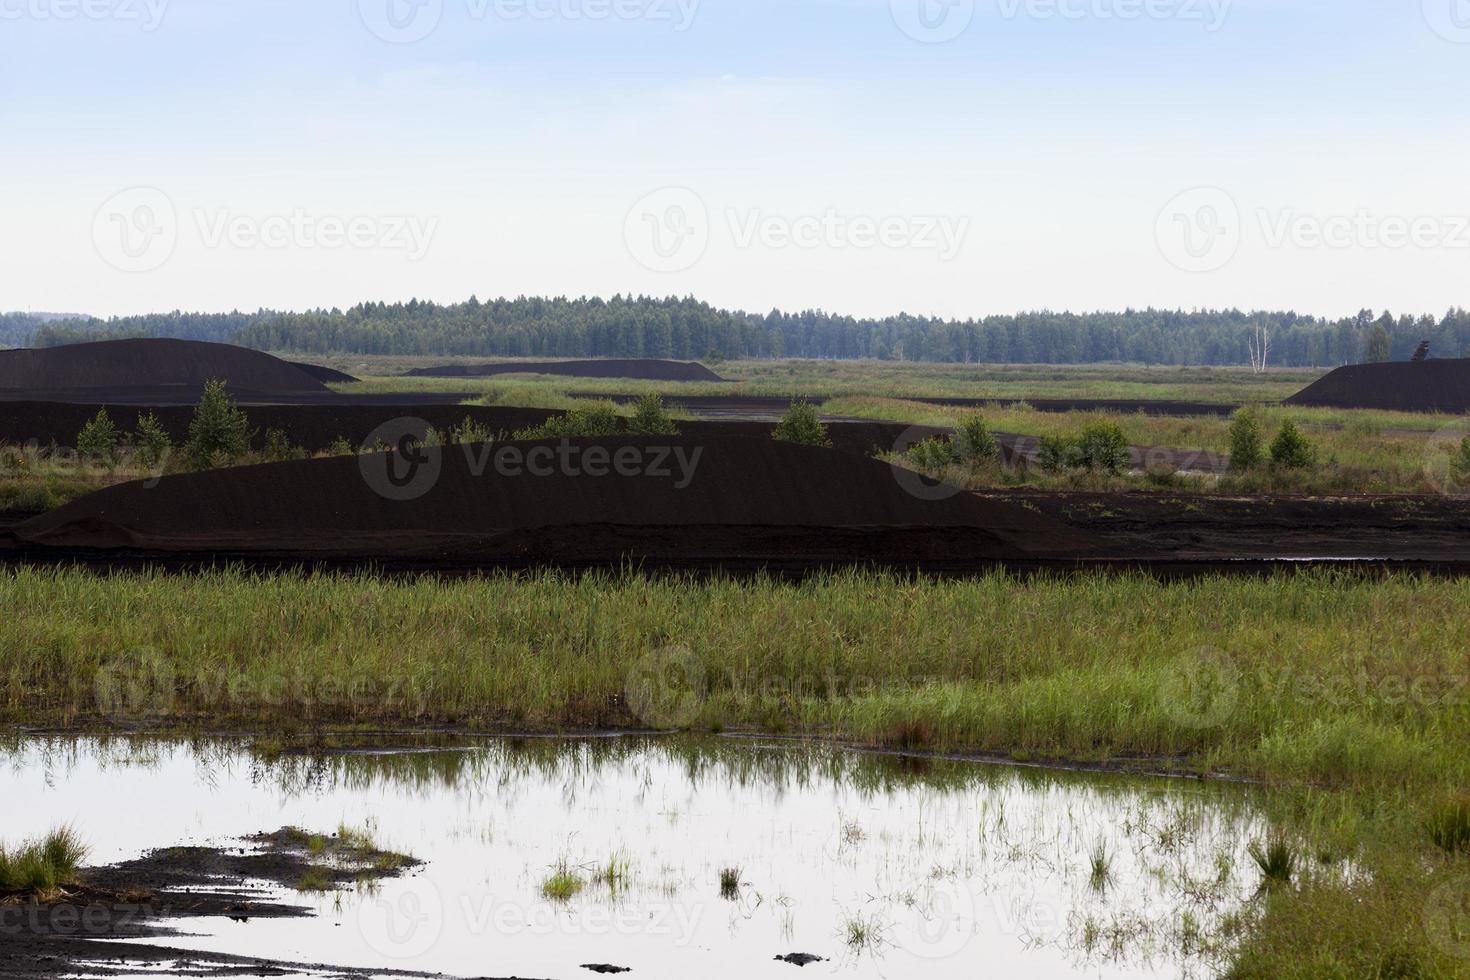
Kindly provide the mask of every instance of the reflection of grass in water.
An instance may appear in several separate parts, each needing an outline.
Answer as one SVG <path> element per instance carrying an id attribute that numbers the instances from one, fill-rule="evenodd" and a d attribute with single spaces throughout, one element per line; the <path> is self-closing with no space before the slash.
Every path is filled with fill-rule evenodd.
<path id="1" fill-rule="evenodd" d="M 728 867 L 721 870 L 719 876 L 721 897 L 728 901 L 734 901 L 740 897 L 741 881 L 741 870 L 737 867 Z"/>
<path id="2" fill-rule="evenodd" d="M 874 954 L 880 952 L 886 942 L 884 924 L 876 914 L 866 914 L 859 912 L 847 916 L 841 926 L 842 940 L 850 952 L 857 954 L 867 953 Z"/>
<path id="3" fill-rule="evenodd" d="M 1103 841 L 1096 845 L 1090 857 L 1090 884 L 1093 890 L 1100 892 L 1105 891 L 1112 879 L 1112 859 L 1107 842 Z"/>
<path id="4" fill-rule="evenodd" d="M 593 884 L 604 885 L 614 896 L 628 888 L 631 877 L 631 862 L 625 853 L 619 852 L 613 854 L 591 874 Z"/>

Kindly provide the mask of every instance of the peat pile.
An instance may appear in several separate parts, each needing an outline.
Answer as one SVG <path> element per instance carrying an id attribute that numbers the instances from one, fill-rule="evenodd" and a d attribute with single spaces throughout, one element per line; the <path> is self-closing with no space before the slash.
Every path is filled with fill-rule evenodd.
<path id="1" fill-rule="evenodd" d="M 597 359 L 593 360 L 546 362 L 508 362 L 472 365 L 447 365 L 409 370 L 404 377 L 485 377 L 506 374 L 536 374 L 586 378 L 613 378 L 681 382 L 705 381 L 720 382 L 725 380 L 699 363 L 651 359 Z"/>
<path id="2" fill-rule="evenodd" d="M 121 339 L 56 347 L 0 351 L 0 399 L 21 401 L 39 394 L 43 398 L 65 396 L 66 401 L 89 392 L 108 392 L 107 399 L 119 394 L 131 397 L 155 397 L 166 403 L 182 391 L 197 392 L 208 380 L 224 379 L 232 390 L 266 393 L 324 393 L 328 389 L 309 372 L 264 352 L 223 344 L 167 339 Z"/>
<path id="3" fill-rule="evenodd" d="M 222 559 L 361 563 L 410 568 L 605 566 L 637 561 L 661 567 L 805 569 L 851 563 L 964 570 L 1002 561 L 1039 561 L 1083 554 L 1096 545 L 1091 536 L 1021 506 L 964 493 L 937 494 L 910 474 L 863 456 L 760 439 L 682 437 L 671 439 L 620 438 L 445 448 L 414 469 L 394 454 L 309 460 L 166 477 L 155 486 L 133 483 L 108 488 L 0 534 L 0 549 L 13 558 L 43 559 L 106 553 L 129 558 Z"/>
<path id="4" fill-rule="evenodd" d="M 325 366 L 293 361 L 287 363 L 300 370 L 322 383 L 348 383 L 357 382 L 359 379 L 347 373 Z"/>
<path id="5" fill-rule="evenodd" d="M 1285 404 L 1309 407 L 1359 408 L 1424 413 L 1436 412 L 1458 414 L 1470 411 L 1470 359 L 1437 359 L 1418 362 L 1395 362 L 1353 365 L 1338 368 L 1287 400 Z"/>

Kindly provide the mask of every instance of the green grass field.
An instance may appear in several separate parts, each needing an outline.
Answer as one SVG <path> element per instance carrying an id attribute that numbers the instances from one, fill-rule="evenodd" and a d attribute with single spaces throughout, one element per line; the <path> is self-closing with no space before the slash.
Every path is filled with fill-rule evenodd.
<path id="1" fill-rule="evenodd" d="M 906 749 L 988 753 L 1026 761 L 1109 763 L 1255 779 L 1269 786 L 1279 827 L 1305 857 L 1302 875 L 1262 901 L 1260 920 L 1241 927 L 1237 976 L 1465 976 L 1470 970 L 1426 924 L 1426 901 L 1470 875 L 1456 806 L 1470 783 L 1469 583 L 1399 576 L 1367 577 L 1319 572 L 1267 579 L 1207 578 L 1182 585 L 1103 575 L 1024 581 L 1000 575 L 943 583 L 850 572 L 796 584 L 597 575 L 498 576 L 452 581 L 218 573 L 185 576 L 8 570 L 0 579 L 9 628 L 0 634 L 0 711 L 11 724 L 82 729 L 157 725 L 182 730 L 242 729 L 275 735 L 335 729 L 449 726 L 462 730 L 566 730 L 626 726 L 803 734 Z"/>

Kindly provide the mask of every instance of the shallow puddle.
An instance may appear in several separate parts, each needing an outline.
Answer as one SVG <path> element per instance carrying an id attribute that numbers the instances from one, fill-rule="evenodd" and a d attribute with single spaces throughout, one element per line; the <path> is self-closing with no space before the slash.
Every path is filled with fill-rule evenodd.
<path id="1" fill-rule="evenodd" d="M 112 863 L 178 844 L 233 845 L 236 838 L 289 825 L 330 835 L 342 824 L 368 831 L 378 844 L 427 861 L 421 871 L 368 888 L 287 896 L 319 913 L 308 919 L 182 920 L 178 948 L 382 969 L 439 971 L 458 976 L 591 978 L 581 964 L 612 964 L 649 978 L 842 976 L 856 978 L 1207 976 L 1218 963 L 1208 946 L 1222 919 L 1252 900 L 1260 878 L 1245 849 L 1266 831 L 1252 793 L 1242 788 L 874 755 L 807 745 L 723 738 L 486 740 L 425 748 L 259 756 L 241 742 L 22 738 L 0 756 L 0 799 L 8 800 L 2 834 L 10 843 L 69 822 L 91 846 L 90 864 Z M 826 959 L 800 969 L 775 958 L 806 952 Z"/>

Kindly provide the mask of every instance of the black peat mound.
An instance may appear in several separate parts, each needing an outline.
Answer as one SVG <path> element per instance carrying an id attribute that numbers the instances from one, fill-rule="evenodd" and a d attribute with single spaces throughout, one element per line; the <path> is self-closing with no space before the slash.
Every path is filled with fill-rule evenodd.
<path id="1" fill-rule="evenodd" d="M 507 374 L 537 374 L 587 378 L 613 378 L 681 382 L 707 381 L 720 382 L 725 380 L 699 363 L 649 359 L 597 359 L 578 361 L 543 362 L 508 362 L 472 365 L 449 365 L 409 370 L 404 376 L 415 377 L 483 377 Z"/>
<path id="2" fill-rule="evenodd" d="M 211 379 L 225 379 L 230 387 L 259 392 L 324 392 L 326 387 L 308 372 L 266 353 L 230 345 L 169 339 L 125 339 L 46 348 L 0 351 L 0 391 L 46 392 L 115 389 L 158 390 L 163 396 L 176 387 L 198 388 Z"/>
<path id="3" fill-rule="evenodd" d="M 446 447 L 415 471 L 392 453 L 301 461 L 165 477 L 154 486 L 132 483 L 108 488 L 0 534 L 0 549 L 17 558 L 100 551 L 145 555 L 396 562 L 422 566 L 605 565 L 632 559 L 676 567 L 743 565 L 786 568 L 844 564 L 973 567 L 996 561 L 1067 557 L 1091 551 L 1095 538 L 1025 507 L 965 493 L 944 493 L 879 461 L 839 451 L 744 438 L 705 439 L 685 436 L 664 440 L 622 438 Z"/>
<path id="4" fill-rule="evenodd" d="M 1438 359 L 1419 362 L 1395 362 L 1353 365 L 1338 368 L 1287 400 L 1285 404 L 1308 407 L 1360 408 L 1425 413 L 1437 412 L 1457 414 L 1470 411 L 1470 359 Z"/>
<path id="5" fill-rule="evenodd" d="M 323 383 L 346 383 L 357 382 L 359 379 L 349 374 L 329 367 L 301 362 L 288 361 L 287 363 Z"/>

